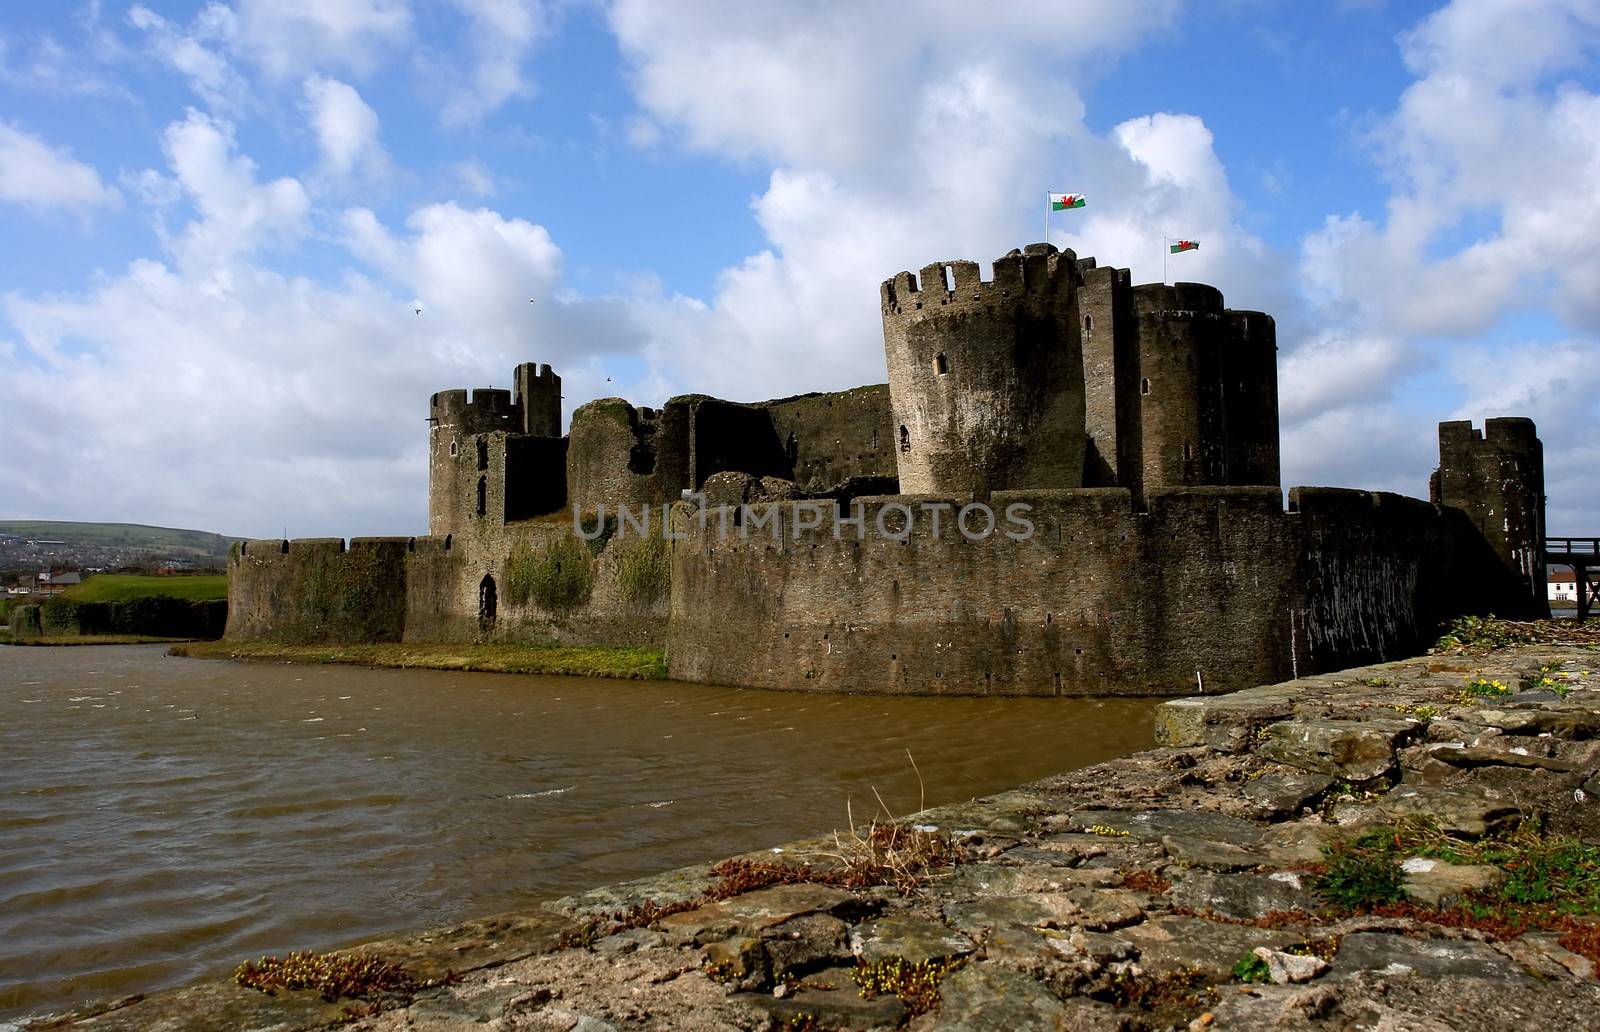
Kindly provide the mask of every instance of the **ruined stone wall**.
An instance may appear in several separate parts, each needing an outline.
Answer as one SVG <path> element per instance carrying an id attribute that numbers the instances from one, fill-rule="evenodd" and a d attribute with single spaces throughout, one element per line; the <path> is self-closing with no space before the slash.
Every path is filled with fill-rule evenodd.
<path id="1" fill-rule="evenodd" d="M 879 384 L 838 392 L 806 395 L 760 403 L 770 416 L 775 438 L 786 455 L 788 471 L 783 475 L 805 490 L 823 491 L 853 477 L 897 477 L 893 416 L 887 384 Z"/>
<path id="2" fill-rule="evenodd" d="M 567 502 L 567 478 L 566 474 L 568 441 L 565 437 L 508 436 L 504 444 L 506 469 L 504 517 L 505 521 L 515 521 L 565 511 Z"/>
<path id="3" fill-rule="evenodd" d="M 308 643 L 516 641 L 537 644 L 659 645 L 665 638 L 669 572 L 666 546 L 658 531 L 646 539 L 634 526 L 584 543 L 574 532 L 570 520 L 518 522 L 482 536 L 352 539 L 347 549 L 340 539 L 248 541 L 236 549 L 229 565 L 228 639 Z M 495 611 L 492 620 L 481 619 L 484 579 L 494 583 Z"/>
<path id="4" fill-rule="evenodd" d="M 1433 501 L 1460 509 L 1498 557 L 1504 569 L 1522 585 L 1514 606 L 1497 611 L 1503 616 L 1537 618 L 1549 616 L 1543 546 L 1545 537 L 1543 452 L 1533 421 L 1525 418 L 1496 418 L 1486 420 L 1481 433 L 1468 421 L 1443 422 L 1439 425 L 1440 463 L 1429 484 Z"/>
<path id="5" fill-rule="evenodd" d="M 404 639 L 410 641 L 502 641 L 541 644 L 659 645 L 664 641 L 667 610 L 667 550 L 658 530 L 647 539 L 636 524 L 620 530 L 613 515 L 604 527 L 591 521 L 587 527 L 594 540 L 584 541 L 567 517 L 506 525 L 502 533 L 450 549 L 448 554 L 421 539 L 408 567 L 408 608 Z M 492 620 L 481 619 L 486 580 L 492 584 L 496 607 Z"/>
<path id="6" fill-rule="evenodd" d="M 698 489 L 710 475 L 726 471 L 742 472 L 758 477 L 768 476 L 790 478 L 790 466 L 769 414 L 764 408 L 697 395 L 690 403 L 691 418 L 689 486 Z"/>
<path id="7" fill-rule="evenodd" d="M 648 409 L 637 409 L 620 397 L 592 401 L 578 408 L 573 415 L 566 458 L 567 504 L 592 513 L 601 505 L 613 513 L 619 505 L 639 505 L 675 497 L 688 483 L 690 415 L 686 404 L 670 402 L 659 414 Z"/>
<path id="8" fill-rule="evenodd" d="M 1411 652 L 1423 644 L 1441 618 L 1486 602 L 1484 593 L 1452 591 L 1459 578 L 1481 576 L 1485 555 L 1460 538 L 1461 525 L 1426 503 L 1386 495 L 1299 488 L 1287 513 L 1276 488 L 1200 488 L 1152 490 L 1141 513 L 1125 489 L 996 493 L 992 506 L 1028 503 L 1036 533 L 1018 542 L 999 532 L 977 541 L 949 531 L 950 508 L 938 538 L 920 510 L 907 543 L 885 540 L 870 529 L 885 505 L 959 500 L 903 497 L 861 500 L 869 529 L 865 540 L 834 540 L 831 520 L 796 539 L 756 533 L 718 540 L 715 518 L 703 529 L 691 519 L 673 553 L 673 590 L 668 650 L 672 677 L 729 684 L 839 691 L 1013 695 L 1177 693 L 1220 690 Z M 787 523 L 799 502 L 771 507 Z"/>
<path id="9" fill-rule="evenodd" d="M 406 559 L 411 546 L 410 538 L 355 538 L 346 549 L 343 539 L 248 540 L 235 547 L 229 561 L 228 638 L 236 640 L 260 639 L 296 643 L 401 641 L 406 621 Z"/>
<path id="10" fill-rule="evenodd" d="M 1085 407 L 1077 292 L 1080 276 L 1074 255 L 1040 243 L 995 260 L 991 281 L 982 281 L 977 263 L 969 261 L 935 263 L 924 268 L 918 278 L 905 271 L 882 284 L 880 294 L 888 373 L 894 416 L 901 490 L 980 496 L 1015 487 L 1079 487 L 1083 482 Z"/>

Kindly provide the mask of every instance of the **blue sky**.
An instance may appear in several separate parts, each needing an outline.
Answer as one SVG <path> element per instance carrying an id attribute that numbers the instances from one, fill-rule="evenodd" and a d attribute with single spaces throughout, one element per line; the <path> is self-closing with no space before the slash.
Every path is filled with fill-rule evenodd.
<path id="1" fill-rule="evenodd" d="M 424 528 L 423 405 L 435 388 L 506 384 L 515 361 L 551 361 L 564 376 L 567 408 L 607 393 L 649 405 L 690 389 L 745 400 L 882 381 L 876 282 L 939 257 L 987 260 L 1039 237 L 1045 191 L 1085 191 L 1089 207 L 1054 219 L 1052 241 L 1158 279 L 1164 234 L 1199 237 L 1202 251 L 1172 259 L 1174 276 L 1217 283 L 1233 305 L 1278 317 L 1286 480 L 1426 493 L 1438 419 L 1531 414 L 1546 441 L 1552 530 L 1593 533 L 1600 524 L 1600 490 L 1582 476 L 1600 462 L 1600 202 L 1599 0 L 1269 2 L 1017 3 L 976 14 L 971 4 L 880 5 L 548 0 L 256 0 L 10 3 L 0 17 L 0 393 L 10 430 L 0 461 L 0 516 L 157 522 L 250 535 L 412 533 Z"/>

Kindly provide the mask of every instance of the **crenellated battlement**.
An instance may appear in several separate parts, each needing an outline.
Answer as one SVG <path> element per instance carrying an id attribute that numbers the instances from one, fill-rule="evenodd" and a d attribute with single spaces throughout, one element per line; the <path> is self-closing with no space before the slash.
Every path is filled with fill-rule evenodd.
<path id="1" fill-rule="evenodd" d="M 946 260 L 925 265 L 917 276 L 906 270 L 881 283 L 880 298 L 885 320 L 894 315 L 910 321 L 964 311 L 976 306 L 991 307 L 1005 300 L 1022 306 L 1031 302 L 1042 307 L 1052 307 L 1061 299 L 1070 298 L 1071 290 L 1081 279 L 1073 251 L 1059 251 L 1050 244 L 1033 244 L 1024 249 L 1015 249 L 992 263 L 990 280 L 982 279 L 979 263 L 969 260 Z"/>
<path id="2" fill-rule="evenodd" d="M 432 396 L 430 404 L 430 421 L 436 429 L 451 428 L 460 434 L 477 434 L 500 430 L 518 432 L 522 431 L 522 407 L 514 402 L 511 390 L 494 388 L 477 388 L 470 393 L 464 389 L 453 389 L 438 392 Z"/>
<path id="3" fill-rule="evenodd" d="M 1137 316 L 1170 319 L 1222 319 L 1224 312 L 1223 296 L 1220 290 L 1207 284 L 1180 282 L 1173 284 L 1140 284 L 1132 288 L 1134 309 Z"/>

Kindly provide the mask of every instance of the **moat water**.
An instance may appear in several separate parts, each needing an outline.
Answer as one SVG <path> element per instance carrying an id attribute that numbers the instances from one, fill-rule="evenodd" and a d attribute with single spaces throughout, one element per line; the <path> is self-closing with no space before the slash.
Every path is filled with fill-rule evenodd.
<path id="1" fill-rule="evenodd" d="M 231 663 L 166 657 L 161 647 L 0 648 L 0 1020 L 227 974 L 241 960 L 272 952 L 343 945 L 375 935 L 529 906 L 541 899 L 844 827 L 848 801 L 859 821 L 878 809 L 873 788 L 898 815 L 917 809 L 920 789 L 906 751 L 921 770 L 929 806 L 989 793 L 1151 745 L 1153 700 L 916 699 L 764 692 L 675 683 Z"/>

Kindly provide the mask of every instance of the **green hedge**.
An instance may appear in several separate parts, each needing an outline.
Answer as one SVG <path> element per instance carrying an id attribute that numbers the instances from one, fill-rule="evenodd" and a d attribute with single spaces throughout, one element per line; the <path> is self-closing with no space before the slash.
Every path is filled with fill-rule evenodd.
<path id="1" fill-rule="evenodd" d="M 53 635 L 136 635 L 212 639 L 221 637 L 227 619 L 227 602 L 223 600 L 192 600 L 163 596 L 144 596 L 112 602 L 77 602 L 59 595 L 45 602 L 39 609 L 40 634 Z"/>

